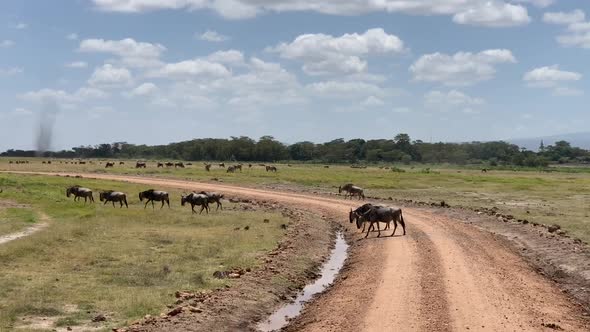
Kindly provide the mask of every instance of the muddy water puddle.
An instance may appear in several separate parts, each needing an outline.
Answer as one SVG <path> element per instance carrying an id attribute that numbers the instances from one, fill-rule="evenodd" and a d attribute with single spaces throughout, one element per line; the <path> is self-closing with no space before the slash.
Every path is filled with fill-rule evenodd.
<path id="1" fill-rule="evenodd" d="M 331 251 L 329 259 L 322 267 L 320 274 L 321 277 L 317 279 L 312 283 L 307 285 L 297 296 L 294 302 L 285 305 L 276 311 L 266 320 L 260 323 L 257 328 L 262 332 L 266 332 L 277 331 L 284 327 L 288 324 L 290 319 L 297 317 L 301 312 L 306 302 L 312 299 L 313 296 L 324 291 L 329 286 L 332 284 L 342 267 L 347 257 L 347 252 L 348 246 L 341 232 L 336 233 L 335 247 Z"/>

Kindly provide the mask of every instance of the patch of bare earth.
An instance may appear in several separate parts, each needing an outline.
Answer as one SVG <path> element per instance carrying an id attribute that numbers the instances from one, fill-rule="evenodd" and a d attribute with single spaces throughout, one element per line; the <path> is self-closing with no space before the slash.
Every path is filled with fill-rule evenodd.
<path id="1" fill-rule="evenodd" d="M 33 225 L 21 231 L 3 235 L 0 235 L 0 245 L 22 238 L 26 237 L 43 229 L 48 226 L 49 220 L 50 222 L 50 217 L 43 213 L 40 213 L 39 217 L 39 221 Z M 16 202 L 8 200 L 0 200 L 0 209 L 7 208 L 29 208 L 30 206 L 24 204 L 20 204 Z"/>

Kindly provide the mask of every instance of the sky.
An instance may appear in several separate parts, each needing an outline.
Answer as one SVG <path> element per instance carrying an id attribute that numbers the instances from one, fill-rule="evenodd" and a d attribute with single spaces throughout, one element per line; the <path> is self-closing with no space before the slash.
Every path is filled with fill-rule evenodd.
<path id="1" fill-rule="evenodd" d="M 196 138 L 271 135 L 287 144 L 306 140 L 322 142 L 338 138 L 392 138 L 400 132 L 425 141 L 481 141 L 588 131 L 589 111 L 590 2 L 579 0 L 168 0 L 4 0 L 0 2 L 0 149 L 36 149 L 41 126 L 50 149 L 124 141 L 137 144 L 160 144 Z"/>

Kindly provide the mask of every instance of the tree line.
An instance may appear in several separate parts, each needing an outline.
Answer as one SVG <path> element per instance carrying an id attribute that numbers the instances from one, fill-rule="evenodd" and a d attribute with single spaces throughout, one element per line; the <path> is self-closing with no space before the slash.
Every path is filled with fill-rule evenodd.
<path id="1" fill-rule="evenodd" d="M 544 167 L 551 163 L 590 163 L 590 151 L 575 147 L 565 141 L 560 141 L 546 147 L 541 141 L 539 151 L 530 151 L 505 141 L 457 143 L 429 143 L 418 140 L 412 141 L 408 134 L 399 134 L 392 139 L 376 139 L 372 140 L 356 139 L 347 140 L 337 139 L 323 143 L 315 143 L 306 141 L 289 144 L 282 143 L 271 136 L 264 136 L 257 140 L 243 136 L 226 139 L 206 138 L 154 146 L 130 144 L 126 142 L 105 143 L 93 146 L 79 146 L 68 150 L 43 152 L 18 150 L 9 150 L 0 154 L 9 157 L 28 157 L 39 156 L 57 158 L 109 158 L 142 159 L 169 159 L 193 161 L 226 160 L 241 162 L 267 162 L 290 161 L 328 163 L 414 163 L 488 164 L 492 166 L 501 165 L 509 165 L 533 167 Z"/>

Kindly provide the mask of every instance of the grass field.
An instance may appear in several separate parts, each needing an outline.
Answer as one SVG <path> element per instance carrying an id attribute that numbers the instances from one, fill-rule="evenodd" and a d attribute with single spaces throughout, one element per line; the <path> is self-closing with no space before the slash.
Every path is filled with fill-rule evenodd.
<path id="1" fill-rule="evenodd" d="M 321 165 L 278 165 L 278 173 L 267 173 L 262 166 L 255 165 L 251 170 L 246 167 L 242 173 L 229 174 L 215 164 L 210 172 L 205 171 L 202 163 L 197 163 L 184 169 L 157 169 L 154 162 L 148 162 L 148 169 L 134 170 L 135 161 L 126 161 L 126 165 L 117 165 L 112 169 L 105 170 L 98 160 L 92 165 L 71 165 L 59 164 L 43 165 L 39 159 L 33 160 L 33 164 L 23 165 L 9 165 L 6 159 L 0 159 L 0 169 L 57 171 L 64 170 L 173 177 L 203 181 L 210 181 L 216 178 L 228 183 L 234 183 L 248 185 L 295 185 L 336 192 L 338 185 L 350 182 L 366 188 L 367 195 L 430 202 L 439 202 L 443 200 L 450 205 L 484 207 L 497 207 L 503 212 L 521 218 L 547 224 L 558 224 L 573 236 L 590 242 L 590 169 L 580 168 L 555 168 L 553 173 L 531 169 L 519 171 L 503 170 L 493 170 L 483 174 L 480 169 L 455 167 L 447 165 L 414 166 L 401 166 L 402 172 L 394 172 L 390 170 L 371 167 L 364 169 L 353 169 L 347 166 L 330 165 L 329 169 Z"/>
<path id="2" fill-rule="evenodd" d="M 257 211 L 244 211 L 233 209 L 234 205 L 226 202 L 224 211 L 192 216 L 188 206 L 180 207 L 180 192 L 170 189 L 172 209 L 144 209 L 136 193 L 147 188 L 126 183 L 67 178 L 0 174 L 0 201 L 18 202 L 31 208 L 0 210 L 0 219 L 16 220 L 26 224 L 34 222 L 38 212 L 43 212 L 52 218 L 49 227 L 26 238 L 0 245 L 0 332 L 28 322 L 36 323 L 20 331 L 34 330 L 41 317 L 48 328 L 82 325 L 89 329 L 96 326 L 105 331 L 148 314 L 158 314 L 174 301 L 173 293 L 180 289 L 201 290 L 219 287 L 229 282 L 212 278 L 213 271 L 239 267 L 244 268 L 257 266 L 261 255 L 273 249 L 284 233 L 280 225 L 289 221 L 280 214 Z M 128 193 L 129 209 L 101 205 L 96 194 L 97 204 L 76 203 L 65 197 L 65 187 L 72 184 L 78 184 L 95 189 L 117 189 Z M 99 313 L 107 316 L 109 320 L 98 325 L 88 321 Z M 12 231 L 0 224 L 0 232 Z"/>
<path id="3" fill-rule="evenodd" d="M 25 206 L 13 207 L 9 207 L 13 204 L 7 204 L 7 206 L 2 206 L 2 203 L 0 203 L 0 236 L 16 232 L 24 229 L 33 225 L 37 221 L 38 217 L 34 211 L 30 208 Z"/>

